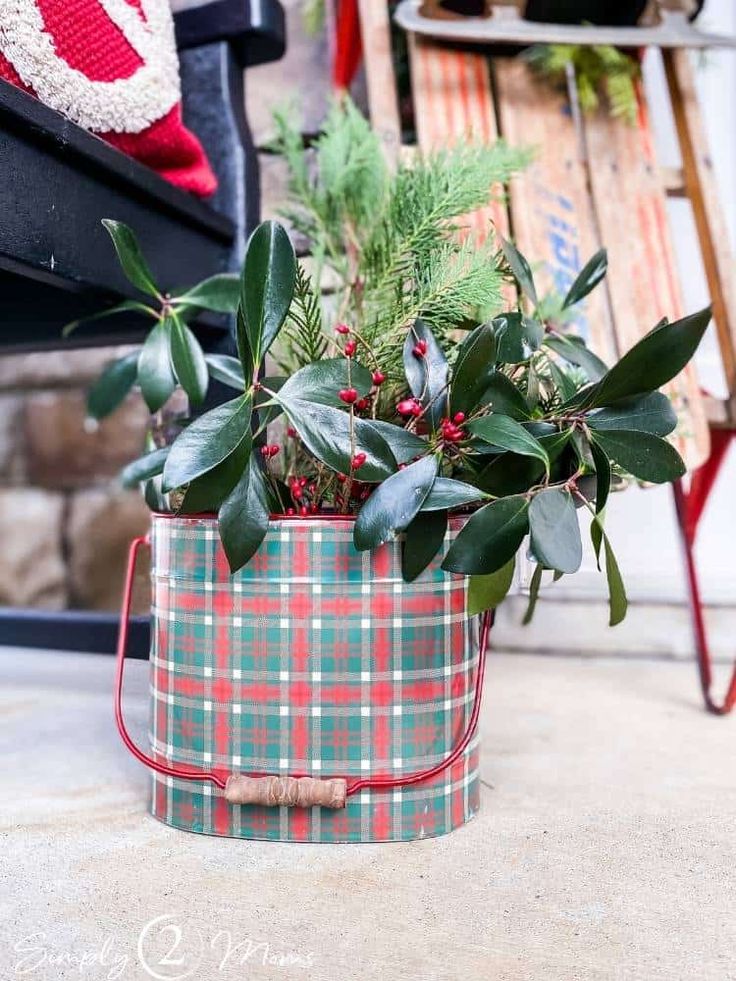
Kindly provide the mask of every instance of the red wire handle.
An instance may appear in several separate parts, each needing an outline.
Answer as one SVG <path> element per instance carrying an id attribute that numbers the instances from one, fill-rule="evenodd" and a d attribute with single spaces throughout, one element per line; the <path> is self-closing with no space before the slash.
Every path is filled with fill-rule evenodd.
<path id="1" fill-rule="evenodd" d="M 178 779 L 210 782 L 224 790 L 228 775 L 193 767 L 175 766 L 160 762 L 145 753 L 133 741 L 125 724 L 122 707 L 122 698 L 125 658 L 127 648 L 131 602 L 137 558 L 141 546 L 150 544 L 148 537 L 137 537 L 131 542 L 122 600 L 120 627 L 117 646 L 114 694 L 114 712 L 116 724 L 123 742 L 134 757 L 154 771 Z M 469 722 L 461 738 L 451 752 L 439 763 L 427 769 L 396 777 L 374 777 L 360 778 L 348 783 L 346 791 L 347 797 L 365 788 L 384 789 L 420 783 L 444 771 L 458 759 L 469 744 L 477 725 L 481 706 L 482 690 L 489 636 L 492 624 L 492 611 L 486 611 L 481 618 L 478 662 L 473 705 Z M 265 777 L 270 774 L 252 771 L 248 776 Z M 306 773 L 297 773 L 295 777 L 311 776 Z"/>

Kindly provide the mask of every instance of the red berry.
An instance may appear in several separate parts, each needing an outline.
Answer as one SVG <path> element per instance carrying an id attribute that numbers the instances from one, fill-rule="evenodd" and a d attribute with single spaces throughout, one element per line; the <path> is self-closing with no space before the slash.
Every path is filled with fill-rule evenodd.
<path id="1" fill-rule="evenodd" d="M 464 412 L 460 411 L 453 416 L 453 422 L 459 424 L 464 422 L 466 417 Z"/>
<path id="2" fill-rule="evenodd" d="M 360 398 L 355 404 L 356 409 L 359 411 L 364 411 L 370 406 L 369 400 L 365 398 Z"/>
<path id="3" fill-rule="evenodd" d="M 286 513 L 289 516 L 294 516 L 295 514 L 295 509 L 292 507 L 288 507 Z"/>
<path id="4" fill-rule="evenodd" d="M 309 512 L 309 508 L 305 505 L 302 505 L 299 510 L 300 516 L 304 517 L 308 516 Z"/>
<path id="5" fill-rule="evenodd" d="M 336 473 L 336 478 L 340 483 L 344 483 L 347 479 L 346 475 L 345 475 L 341 473 Z"/>
<path id="6" fill-rule="evenodd" d="M 344 353 L 346 357 L 352 357 L 357 349 L 357 344 L 354 340 L 350 340 L 345 343 L 344 348 Z"/>
<path id="7" fill-rule="evenodd" d="M 303 496 L 301 488 L 297 485 L 292 485 L 291 492 L 293 499 L 299 501 Z"/>
<path id="8" fill-rule="evenodd" d="M 379 370 L 377 370 L 372 373 L 372 380 L 374 385 L 379 386 L 385 381 L 386 377 L 384 373 Z"/>
<path id="9" fill-rule="evenodd" d="M 357 452 L 353 457 L 351 461 L 351 469 L 356 470 L 362 467 L 366 461 L 366 454 L 363 452 Z"/>
<path id="10" fill-rule="evenodd" d="M 306 487 L 308 482 L 306 477 L 303 477 L 299 479 L 299 487 L 303 488 Z"/>
<path id="11" fill-rule="evenodd" d="M 350 328 L 347 324 L 341 323 L 335 326 L 335 332 L 342 335 L 346 335 L 350 333 Z"/>
<path id="12" fill-rule="evenodd" d="M 428 345 L 426 340 L 421 339 L 417 341 L 412 350 L 413 356 L 420 358 L 426 355 Z"/>
<path id="13" fill-rule="evenodd" d="M 297 431 L 293 427 L 289 426 L 286 431 L 288 436 L 291 438 L 296 438 L 298 435 Z"/>
<path id="14" fill-rule="evenodd" d="M 352 388 L 339 390 L 338 396 L 345 404 L 352 404 L 358 399 L 358 393 L 356 389 Z"/>
<path id="15" fill-rule="evenodd" d="M 318 503 L 314 502 L 312 503 L 311 503 L 309 508 L 310 512 L 310 513 L 314 514 L 318 513 L 319 508 Z"/>
<path id="16" fill-rule="evenodd" d="M 398 414 L 405 416 L 415 416 L 421 414 L 421 406 L 416 398 L 409 398 L 399 402 L 396 407 Z"/>

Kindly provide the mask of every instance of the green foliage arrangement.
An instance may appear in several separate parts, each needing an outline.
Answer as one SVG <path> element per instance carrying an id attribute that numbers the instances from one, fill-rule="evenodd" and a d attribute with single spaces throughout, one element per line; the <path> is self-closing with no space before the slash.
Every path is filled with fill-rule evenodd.
<path id="1" fill-rule="evenodd" d="M 636 83 L 641 75 L 639 63 L 634 57 L 614 47 L 599 45 L 593 46 L 579 45 L 541 44 L 532 46 L 523 54 L 527 61 L 542 75 L 555 83 L 566 84 L 568 65 L 573 68 L 580 107 L 586 113 L 596 112 L 600 103 L 601 93 L 605 93 L 611 116 L 621 118 L 631 125 L 636 122 L 638 109 Z"/>
<path id="2" fill-rule="evenodd" d="M 441 548 L 450 513 L 468 513 L 468 520 L 444 557 L 443 569 L 470 577 L 469 613 L 497 606 L 510 588 L 516 552 L 525 547 L 536 564 L 531 586 L 530 616 L 545 569 L 558 577 L 576 572 L 583 558 L 578 508 L 591 513 L 591 539 L 608 577 L 611 625 L 620 622 L 626 611 L 626 591 L 603 523 L 610 489 L 622 473 L 653 483 L 675 480 L 685 472 L 681 458 L 665 437 L 677 426 L 670 401 L 656 390 L 680 372 L 695 352 L 711 317 L 707 309 L 673 323 L 661 322 L 610 370 L 572 334 L 560 332 L 544 312 L 529 264 L 511 243 L 504 241 L 492 267 L 518 288 L 514 308 L 485 320 L 468 321 L 456 337 L 416 317 L 404 331 L 401 346 L 401 381 L 391 404 L 381 397 L 389 379 L 374 349 L 372 329 L 337 321 L 327 348 L 288 376 L 269 377 L 263 370 L 267 353 L 287 325 L 310 318 L 313 301 L 304 297 L 304 277 L 285 229 L 276 222 L 265 222 L 250 237 L 238 286 L 237 313 L 238 357 L 203 358 L 211 373 L 234 388 L 236 397 L 192 420 L 171 445 L 156 449 L 128 466 L 123 478 L 130 484 L 144 482 L 150 506 L 164 510 L 174 498 L 180 513 L 217 512 L 221 538 L 233 573 L 244 566 L 259 548 L 273 513 L 296 519 L 334 513 L 355 516 L 354 541 L 357 550 L 372 549 L 400 534 L 404 539 L 403 574 L 408 582 L 418 577 Z M 138 376 L 156 405 L 171 387 L 173 373 L 187 392 L 202 393 L 198 344 L 181 321 L 194 296 L 210 304 L 223 283 L 208 281 L 172 300 L 161 295 L 130 229 L 107 223 L 128 279 L 161 303 L 156 322 L 138 358 Z M 561 304 L 564 311 L 580 301 L 606 276 L 606 254 L 602 250 L 583 268 Z M 119 368 L 107 372 L 106 405 L 114 403 L 130 381 Z M 281 416 L 285 425 L 283 442 L 268 442 L 266 430 Z"/>

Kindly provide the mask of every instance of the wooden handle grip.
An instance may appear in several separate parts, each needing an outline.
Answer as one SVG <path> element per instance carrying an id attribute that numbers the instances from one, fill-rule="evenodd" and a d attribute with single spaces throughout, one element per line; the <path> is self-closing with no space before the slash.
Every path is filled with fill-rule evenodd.
<path id="1" fill-rule="evenodd" d="M 346 801 L 346 780 L 337 778 L 323 780 L 306 777 L 301 778 L 272 776 L 254 777 L 232 774 L 227 781 L 225 789 L 225 797 L 228 802 L 234 804 L 256 804 L 268 806 L 278 806 L 309 807 L 316 805 L 334 809 L 344 808 Z"/>

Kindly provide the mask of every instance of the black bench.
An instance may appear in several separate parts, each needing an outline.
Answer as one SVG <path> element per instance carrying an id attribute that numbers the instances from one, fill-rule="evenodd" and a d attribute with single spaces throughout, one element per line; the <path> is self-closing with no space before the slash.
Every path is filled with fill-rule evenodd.
<path id="1" fill-rule="evenodd" d="M 0 81 L 0 289 L 3 300 L 0 354 L 74 346 L 107 346 L 139 340 L 149 325 L 129 315 L 89 322 L 64 341 L 60 332 L 65 323 L 131 295 L 131 287 L 121 274 L 101 218 L 113 217 L 133 226 L 163 287 L 179 287 L 216 273 L 238 269 L 247 235 L 259 219 L 258 165 L 246 118 L 244 103 L 244 68 L 280 58 L 285 48 L 284 14 L 278 0 L 218 0 L 175 14 L 176 38 L 180 52 L 184 118 L 203 143 L 220 183 L 216 195 L 207 204 L 182 192 L 151 171 L 6 82 Z M 56 612 L 0 608 L 0 643 L 95 651 L 113 651 L 118 620 L 113 615 L 82 611 Z M 225 318 L 206 314 L 193 325 L 206 350 L 232 351 L 232 324 Z M 141 619 L 133 625 L 133 645 L 138 656 L 147 656 L 148 621 Z"/>

